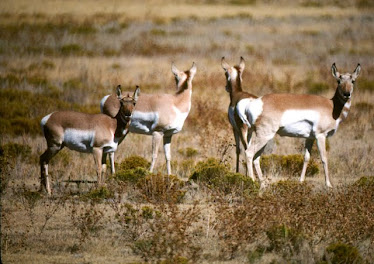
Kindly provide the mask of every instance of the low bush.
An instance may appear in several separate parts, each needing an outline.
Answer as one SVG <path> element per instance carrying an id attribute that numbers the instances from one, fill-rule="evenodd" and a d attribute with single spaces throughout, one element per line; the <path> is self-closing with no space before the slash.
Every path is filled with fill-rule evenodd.
<path id="1" fill-rule="evenodd" d="M 291 228 L 284 224 L 280 225 L 276 225 L 270 228 L 266 232 L 267 238 L 269 239 L 270 245 L 268 249 L 270 251 L 274 251 L 278 253 L 281 253 L 284 258 L 289 258 L 299 253 L 302 244 L 303 238 L 300 232 L 296 231 L 295 229 Z"/>
<path id="2" fill-rule="evenodd" d="M 142 157 L 134 155 L 125 159 L 120 163 L 119 168 L 119 169 L 124 171 L 125 170 L 135 169 L 138 168 L 149 169 L 150 164 L 147 160 Z"/>
<path id="3" fill-rule="evenodd" d="M 172 175 L 150 174 L 138 181 L 137 186 L 142 194 L 145 200 L 149 202 L 155 203 L 164 202 L 172 202 L 177 203 L 181 202 L 186 192 L 183 188 L 186 184 L 176 176 Z"/>
<path id="4" fill-rule="evenodd" d="M 300 154 L 288 155 L 280 155 L 272 154 L 270 155 L 265 155 L 261 156 L 261 167 L 266 175 L 267 174 L 277 172 L 280 174 L 285 175 L 291 177 L 295 177 L 300 175 L 302 170 L 304 157 Z M 319 167 L 317 163 L 313 158 L 311 158 L 307 167 L 306 176 L 313 176 L 319 173 Z"/>
<path id="5" fill-rule="evenodd" d="M 351 245 L 345 244 L 346 243 L 336 242 L 338 243 L 333 243 L 328 246 L 324 255 L 323 260 L 327 263 L 335 264 L 348 263 L 362 264 L 365 263 L 357 248 Z"/>
<path id="6" fill-rule="evenodd" d="M 211 158 L 200 162 L 196 165 L 194 170 L 189 179 L 206 184 L 208 187 L 217 189 L 222 192 L 226 194 L 239 191 L 254 192 L 258 190 L 259 186 L 257 183 L 253 182 L 250 178 L 243 175 L 239 173 L 234 173 L 230 171 L 230 167 L 226 164 L 219 162 L 217 159 Z"/>

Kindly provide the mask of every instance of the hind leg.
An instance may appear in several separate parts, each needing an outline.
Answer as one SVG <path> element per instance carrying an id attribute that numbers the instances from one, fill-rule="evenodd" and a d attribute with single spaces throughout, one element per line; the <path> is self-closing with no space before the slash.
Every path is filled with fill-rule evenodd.
<path id="1" fill-rule="evenodd" d="M 47 149 L 40 157 L 41 177 L 40 191 L 47 191 L 48 195 L 51 195 L 51 189 L 49 181 L 48 172 L 48 166 L 49 162 L 53 156 L 55 156 L 63 147 L 60 145 L 55 145 L 47 148 Z"/>

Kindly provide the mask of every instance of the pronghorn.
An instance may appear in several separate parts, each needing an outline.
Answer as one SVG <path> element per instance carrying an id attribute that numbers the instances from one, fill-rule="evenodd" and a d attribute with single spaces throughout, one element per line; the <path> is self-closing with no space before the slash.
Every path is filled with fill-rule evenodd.
<path id="1" fill-rule="evenodd" d="M 150 170 L 152 172 L 154 168 L 161 139 L 163 136 L 163 141 L 168 175 L 171 175 L 171 167 L 170 163 L 171 155 L 170 151 L 171 139 L 173 135 L 181 131 L 185 121 L 189 113 L 191 107 L 192 85 L 192 81 L 196 72 L 196 66 L 194 62 L 192 66 L 188 71 L 179 71 L 173 63 L 171 69 L 175 77 L 177 88 L 176 94 L 146 94 L 142 93 L 138 101 L 132 116 L 132 121 L 129 128 L 129 132 L 148 135 L 152 135 L 152 160 Z M 101 101 L 100 107 L 102 112 L 111 116 L 115 115 L 119 108 L 118 101 L 116 101 L 114 95 L 106 95 Z"/>
<path id="2" fill-rule="evenodd" d="M 238 102 L 235 109 L 242 122 L 255 131 L 255 136 L 250 139 L 246 150 L 247 168 L 250 177 L 254 179 L 252 164 L 253 161 L 257 173 L 263 187 L 264 181 L 260 166 L 260 157 L 267 143 L 277 134 L 282 136 L 306 138 L 304 160 L 300 181 L 303 182 L 305 178 L 306 169 L 310 158 L 310 154 L 314 141 L 317 140 L 317 144 L 324 170 L 325 176 L 325 182 L 327 187 L 332 187 L 329 177 L 326 149 L 326 138 L 332 136 L 336 131 L 340 123 L 347 117 L 351 104 L 351 98 L 355 81 L 359 74 L 361 68 L 359 63 L 353 73 L 340 74 L 337 70 L 334 62 L 331 69 L 332 73 L 338 83 L 335 94 L 331 100 L 317 95 L 277 94 L 271 94 L 265 95 L 257 99 L 245 99 Z"/>
<path id="3" fill-rule="evenodd" d="M 111 172 L 115 174 L 114 161 L 114 153 L 127 132 L 133 111 L 139 95 L 140 89 L 137 87 L 132 97 L 128 93 L 126 96 L 122 96 L 120 84 L 117 88 L 117 95 L 116 99 L 121 108 L 115 117 L 110 117 L 104 114 L 88 114 L 70 111 L 62 111 L 54 112 L 42 118 L 41 123 L 42 130 L 47 143 L 47 150 L 40 156 L 41 176 L 41 190 L 45 189 L 49 195 L 51 192 L 48 176 L 48 164 L 51 158 L 59 152 L 64 147 L 80 152 L 93 153 L 94 158 L 97 169 L 97 182 L 99 186 L 105 182 L 104 175 L 106 164 L 106 154 L 110 153 Z"/>
<path id="4" fill-rule="evenodd" d="M 231 67 L 226 61 L 224 57 L 222 57 L 221 64 L 222 68 L 225 70 L 226 82 L 226 90 L 230 95 L 230 104 L 228 110 L 228 115 L 229 121 L 232 126 L 235 140 L 236 148 L 236 172 L 239 172 L 240 143 L 241 139 L 244 146 L 244 150 L 248 149 L 247 148 L 247 143 L 248 125 L 244 124 L 235 112 L 235 107 L 237 103 L 241 100 L 246 98 L 253 99 L 258 97 L 242 90 L 242 76 L 245 66 L 245 60 L 241 56 L 239 65 Z"/>

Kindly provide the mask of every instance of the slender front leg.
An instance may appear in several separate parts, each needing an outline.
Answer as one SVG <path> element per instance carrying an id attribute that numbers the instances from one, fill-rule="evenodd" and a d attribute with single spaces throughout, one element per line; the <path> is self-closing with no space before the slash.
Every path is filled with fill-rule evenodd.
<path id="1" fill-rule="evenodd" d="M 49 162 L 53 156 L 54 156 L 63 148 L 59 145 L 55 146 L 48 147 L 48 148 L 40 157 L 41 178 L 40 189 L 41 192 L 46 191 L 48 195 L 51 195 L 51 189 L 49 179 L 48 170 L 48 166 Z"/>
<path id="2" fill-rule="evenodd" d="M 100 148 L 94 147 L 93 149 L 93 153 L 94 159 L 97 169 L 97 185 L 100 186 L 103 184 L 102 168 L 102 164 L 103 150 Z"/>
<path id="3" fill-rule="evenodd" d="M 158 149 L 161 141 L 162 135 L 160 132 L 156 132 L 156 131 L 152 133 L 152 160 L 150 168 L 150 172 L 153 172 L 154 167 L 157 159 L 158 153 Z"/>
<path id="4" fill-rule="evenodd" d="M 171 136 L 164 136 L 163 140 L 164 146 L 165 157 L 166 161 L 167 173 L 169 175 L 171 175 L 171 166 L 170 162 L 171 158 L 171 152 L 170 148 L 171 144 Z"/>
<path id="5" fill-rule="evenodd" d="M 115 170 L 114 157 L 114 152 L 110 152 L 109 155 L 110 162 L 111 166 L 111 173 L 112 175 L 115 174 Z"/>
<path id="6" fill-rule="evenodd" d="M 235 140 L 236 148 L 236 171 L 238 174 L 239 170 L 240 154 L 241 150 L 240 149 L 240 136 L 238 132 L 234 129 L 233 130 Z"/>
<path id="7" fill-rule="evenodd" d="M 305 180 L 306 171 L 310 158 L 311 151 L 314 141 L 314 139 L 306 139 L 305 145 L 305 149 L 304 160 L 303 166 L 300 179 L 300 182 L 304 182 Z"/>
<path id="8" fill-rule="evenodd" d="M 319 135 L 321 136 L 317 136 L 317 143 L 318 149 L 320 153 L 321 159 L 323 165 L 325 176 L 325 181 L 326 185 L 328 188 L 332 188 L 332 185 L 329 178 L 328 169 L 328 163 L 326 149 L 326 137 L 323 135 Z"/>
<path id="9" fill-rule="evenodd" d="M 106 166 L 106 161 L 107 153 L 104 153 L 103 151 L 101 163 L 102 169 L 102 174 L 105 174 L 106 172 L 107 164 Z"/>

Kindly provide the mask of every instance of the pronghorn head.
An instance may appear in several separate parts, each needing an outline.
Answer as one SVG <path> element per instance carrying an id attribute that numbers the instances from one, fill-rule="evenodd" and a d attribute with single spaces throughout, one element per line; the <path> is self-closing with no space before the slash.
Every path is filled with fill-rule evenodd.
<path id="1" fill-rule="evenodd" d="M 121 86 L 122 85 L 118 85 L 117 88 L 117 97 L 120 103 L 120 109 L 117 115 L 119 116 L 121 120 L 125 123 L 129 123 L 131 119 L 132 113 L 134 109 L 139 96 L 140 90 L 139 86 L 136 86 L 136 88 L 132 96 L 131 97 L 129 92 L 127 95 L 122 95 Z"/>
<path id="2" fill-rule="evenodd" d="M 340 95 L 346 101 L 350 99 L 353 91 L 355 81 L 358 76 L 360 72 L 361 68 L 360 64 L 358 64 L 356 68 L 352 74 L 351 73 L 347 73 L 343 74 L 339 73 L 336 67 L 335 63 L 333 63 L 331 70 L 333 75 L 337 81 L 338 82 L 338 86 L 337 91 Z"/>
<path id="3" fill-rule="evenodd" d="M 232 67 L 225 61 L 225 57 L 222 57 L 221 64 L 222 68 L 225 70 L 226 80 L 227 82 L 226 87 L 226 91 L 230 93 L 233 89 L 233 87 L 236 87 L 241 88 L 242 76 L 245 66 L 245 62 L 243 57 L 240 57 L 240 64 Z"/>
<path id="4" fill-rule="evenodd" d="M 192 66 L 189 70 L 185 71 L 179 71 L 173 62 L 172 65 L 171 70 L 175 77 L 177 88 L 177 92 L 180 92 L 188 88 L 188 85 L 191 84 L 192 81 L 196 73 L 196 69 L 197 70 L 195 62 L 194 61 Z"/>

